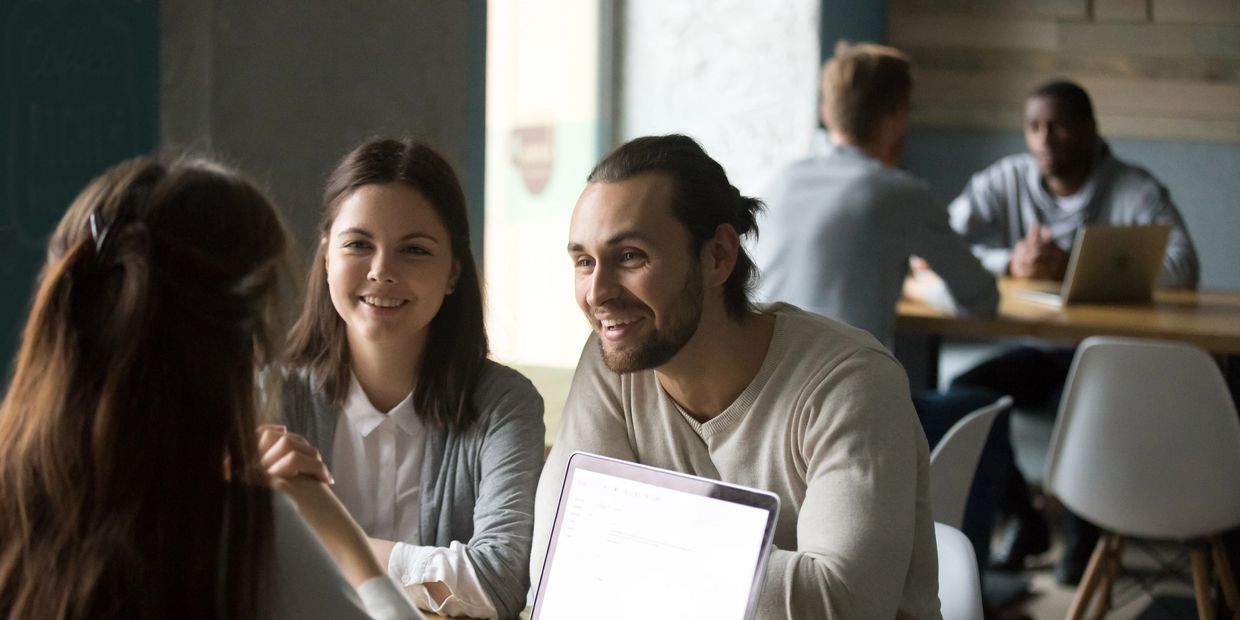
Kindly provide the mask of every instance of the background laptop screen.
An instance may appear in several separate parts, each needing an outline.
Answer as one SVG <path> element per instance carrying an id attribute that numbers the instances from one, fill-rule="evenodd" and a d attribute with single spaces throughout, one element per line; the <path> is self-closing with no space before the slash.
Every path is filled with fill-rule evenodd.
<path id="1" fill-rule="evenodd" d="M 770 514 L 768 510 L 583 469 L 576 469 L 561 504 L 562 518 L 558 521 L 541 595 L 536 604 L 539 620 L 652 617 L 744 619 L 757 567 L 762 557 Z"/>

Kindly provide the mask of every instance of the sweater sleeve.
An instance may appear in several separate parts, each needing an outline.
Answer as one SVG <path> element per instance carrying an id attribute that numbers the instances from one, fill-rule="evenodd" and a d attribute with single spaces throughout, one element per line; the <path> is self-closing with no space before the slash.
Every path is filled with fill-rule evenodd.
<path id="1" fill-rule="evenodd" d="M 851 619 L 895 617 L 905 591 L 916 539 L 925 533 L 918 531 L 918 475 L 926 457 L 925 441 L 913 410 L 904 374 L 894 361 L 871 351 L 853 354 L 810 388 L 797 413 L 807 424 L 800 449 L 806 469 L 807 490 L 797 521 L 797 549 L 773 549 L 768 565 L 761 602 L 762 617 Z M 932 609 L 906 609 L 910 614 L 934 614 Z"/>
<path id="2" fill-rule="evenodd" d="M 1004 180 L 997 165 L 974 174 L 960 195 L 949 205 L 950 223 L 952 228 L 966 240 L 973 252 L 987 270 L 996 275 L 1006 275 L 1011 257 L 1011 244 L 1007 236 L 1007 209 L 1002 196 Z"/>
<path id="3" fill-rule="evenodd" d="M 1172 201 L 1169 192 L 1161 184 L 1151 183 L 1144 195 L 1139 201 L 1143 212 L 1137 224 L 1167 224 L 1172 226 L 1164 256 L 1159 283 L 1165 287 L 1187 289 L 1196 289 L 1199 279 L 1199 264 L 1196 252 L 1180 213 Z"/>
<path id="4" fill-rule="evenodd" d="M 534 516 L 534 496 L 542 463 L 544 439 L 543 400 L 528 380 L 513 371 L 505 369 L 500 378 L 479 389 L 475 401 L 491 412 L 483 416 L 491 419 L 480 453 L 478 490 L 473 512 L 474 533 L 464 548 L 500 619 L 516 617 L 525 606 L 529 580 L 527 573 Z"/>
<path id="5" fill-rule="evenodd" d="M 538 484 L 533 550 L 531 554 L 529 572 L 534 590 L 537 591 L 547 550 L 551 528 L 555 518 L 568 459 L 573 452 L 582 451 L 637 462 L 637 456 L 631 445 L 621 402 L 618 376 L 605 368 L 599 355 L 597 336 L 592 334 L 583 349 L 563 412 L 555 443 L 548 457 Z"/>
<path id="6" fill-rule="evenodd" d="M 967 242 L 950 227 L 946 210 L 940 205 L 934 204 L 928 190 L 923 189 L 915 194 L 910 202 L 915 212 L 906 221 L 916 227 L 907 231 L 913 253 L 925 259 L 933 270 L 946 284 L 957 309 L 971 315 L 992 316 L 996 313 L 999 301 L 999 293 L 994 275 L 987 270 L 970 250 Z"/>
<path id="7" fill-rule="evenodd" d="M 274 493 L 272 502 L 275 526 L 274 589 L 275 618 L 302 619 L 318 618 L 343 620 L 372 618 L 390 620 L 417 620 L 423 617 L 392 580 L 384 575 L 362 582 L 355 591 L 345 579 L 325 548 L 301 517 L 294 503 L 282 493 Z"/>

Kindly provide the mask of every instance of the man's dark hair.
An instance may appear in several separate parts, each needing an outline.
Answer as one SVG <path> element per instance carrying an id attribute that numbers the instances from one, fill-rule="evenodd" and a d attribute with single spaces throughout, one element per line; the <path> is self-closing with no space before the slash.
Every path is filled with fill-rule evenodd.
<path id="1" fill-rule="evenodd" d="M 1096 124 L 1092 103 L 1088 94 L 1080 85 L 1068 80 L 1055 80 L 1043 84 L 1038 87 L 1030 94 L 1029 98 L 1044 97 L 1053 99 L 1059 103 L 1062 111 L 1074 121 L 1085 124 Z"/>
<path id="2" fill-rule="evenodd" d="M 693 241 L 692 250 L 695 257 L 700 253 L 703 243 L 714 236 L 718 225 L 729 224 L 741 237 L 750 234 L 757 238 L 756 214 L 765 207 L 759 199 L 743 196 L 729 181 L 723 168 L 705 152 L 697 142 L 683 134 L 636 138 L 612 151 L 593 169 L 588 178 L 589 183 L 608 183 L 619 182 L 646 172 L 663 172 L 673 179 L 675 189 L 671 201 L 673 216 L 685 226 Z M 736 265 L 724 285 L 724 299 L 726 310 L 732 319 L 741 320 L 752 307 L 749 295 L 757 275 L 757 268 L 743 246 L 739 248 Z"/>

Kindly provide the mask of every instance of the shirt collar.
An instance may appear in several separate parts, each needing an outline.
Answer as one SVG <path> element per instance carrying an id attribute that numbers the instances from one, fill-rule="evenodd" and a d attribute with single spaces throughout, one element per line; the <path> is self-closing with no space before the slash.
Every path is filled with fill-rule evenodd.
<path id="1" fill-rule="evenodd" d="M 828 146 L 825 154 L 830 157 L 832 156 L 881 165 L 882 163 L 859 147 L 855 145 L 844 143 L 836 143 L 832 142 Z"/>
<path id="2" fill-rule="evenodd" d="M 414 409 L 412 401 L 412 392 L 386 414 L 376 409 L 366 395 L 356 377 L 351 374 L 349 392 L 342 410 L 353 426 L 357 428 L 363 437 L 367 437 L 376 429 L 385 424 L 393 424 L 408 435 L 417 435 L 421 433 L 423 426 Z"/>

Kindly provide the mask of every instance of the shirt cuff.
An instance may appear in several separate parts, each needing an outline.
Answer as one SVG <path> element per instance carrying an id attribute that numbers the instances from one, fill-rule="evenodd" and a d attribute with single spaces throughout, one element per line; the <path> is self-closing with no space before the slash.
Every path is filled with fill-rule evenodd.
<path id="1" fill-rule="evenodd" d="M 417 607 L 447 616 L 466 616 L 478 618 L 493 618 L 497 616 L 495 608 L 483 590 L 467 557 L 464 545 L 454 540 L 448 548 L 412 545 L 399 542 L 395 544 L 389 558 L 388 571 L 390 576 L 405 588 L 406 593 Z M 423 584 L 430 582 L 442 582 L 448 589 L 449 594 L 442 602 L 436 602 Z"/>
<path id="2" fill-rule="evenodd" d="M 439 578 L 431 579 L 426 578 L 427 567 L 432 554 L 433 548 L 413 545 L 401 542 L 396 542 L 391 552 L 387 569 L 389 575 L 400 584 L 406 587 L 430 581 L 435 581 Z"/>

